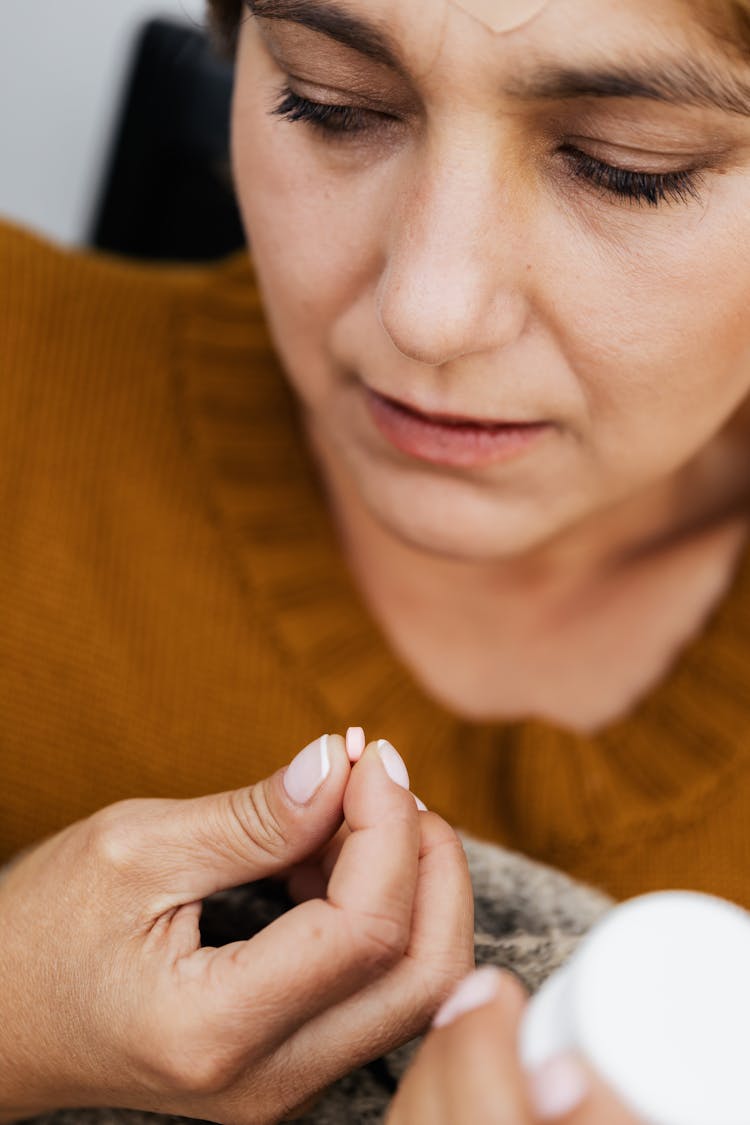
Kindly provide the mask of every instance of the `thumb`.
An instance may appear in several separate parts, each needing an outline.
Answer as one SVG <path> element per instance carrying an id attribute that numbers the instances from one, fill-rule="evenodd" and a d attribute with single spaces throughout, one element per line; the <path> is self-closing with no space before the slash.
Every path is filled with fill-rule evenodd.
<path id="1" fill-rule="evenodd" d="M 222 890 L 281 873 L 321 848 L 336 832 L 343 819 L 343 796 L 352 770 L 342 736 L 326 734 L 303 749 L 287 767 L 248 787 L 183 801 L 127 801 L 104 810 L 106 853 L 120 861 L 115 865 L 137 881 L 158 889 L 161 908 L 185 904 Z"/>

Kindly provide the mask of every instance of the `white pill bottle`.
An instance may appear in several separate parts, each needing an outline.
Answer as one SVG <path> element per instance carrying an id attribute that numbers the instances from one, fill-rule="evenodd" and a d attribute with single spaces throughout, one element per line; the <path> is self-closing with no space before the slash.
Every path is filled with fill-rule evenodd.
<path id="1" fill-rule="evenodd" d="M 523 1064 L 529 1071 L 562 1052 L 574 1051 L 581 1055 L 640 1120 L 650 1125 L 750 1125 L 750 913 L 715 896 L 673 891 L 642 896 L 614 908 L 586 937 L 569 962 L 549 978 L 530 1002 L 521 1026 L 520 1051 Z"/>

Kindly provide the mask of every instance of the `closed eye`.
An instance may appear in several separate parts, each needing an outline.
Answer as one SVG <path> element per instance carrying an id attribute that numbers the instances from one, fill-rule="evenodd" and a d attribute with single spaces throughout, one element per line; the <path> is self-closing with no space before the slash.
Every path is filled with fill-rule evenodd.
<path id="1" fill-rule="evenodd" d="M 300 96 L 286 86 L 281 90 L 281 99 L 272 111 L 274 115 L 280 116 L 294 122 L 305 122 L 326 136 L 361 134 L 371 131 L 386 122 L 397 120 L 386 114 L 357 107 L 335 105 L 315 102 Z"/>
<path id="2" fill-rule="evenodd" d="M 627 169 L 606 163 L 569 144 L 563 144 L 558 151 L 563 158 L 571 176 L 619 200 L 654 207 L 667 203 L 685 204 L 698 198 L 699 173 L 692 169 L 658 173 Z M 364 108 L 315 102 L 297 94 L 285 85 L 281 92 L 279 101 L 271 112 L 292 122 L 304 122 L 328 140 L 365 137 L 398 120 L 393 116 Z"/>

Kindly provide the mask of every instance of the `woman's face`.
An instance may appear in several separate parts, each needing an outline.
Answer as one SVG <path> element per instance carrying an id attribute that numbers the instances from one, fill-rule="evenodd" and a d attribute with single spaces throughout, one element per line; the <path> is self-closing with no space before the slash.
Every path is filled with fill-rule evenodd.
<path id="1" fill-rule="evenodd" d="M 233 121 L 233 162 L 239 198 L 274 341 L 326 461 L 374 516 L 396 536 L 433 553 L 475 560 L 513 557 L 656 484 L 698 455 L 742 404 L 750 387 L 750 69 L 683 0 L 549 0 L 536 17 L 501 35 L 451 0 L 345 0 L 349 22 L 336 20 L 337 0 L 257 0 L 241 31 Z M 487 422 L 546 423 L 513 449 L 510 435 Z M 358 46 L 307 26 L 315 20 L 342 35 L 362 23 Z M 423 412 L 418 418 L 377 395 Z"/>

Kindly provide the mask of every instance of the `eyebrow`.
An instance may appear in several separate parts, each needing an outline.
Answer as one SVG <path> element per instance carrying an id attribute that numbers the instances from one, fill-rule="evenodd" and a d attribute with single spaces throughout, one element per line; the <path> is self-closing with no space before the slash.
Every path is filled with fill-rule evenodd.
<path id="1" fill-rule="evenodd" d="M 252 15 L 263 18 L 291 21 L 327 36 L 349 47 L 370 59 L 388 67 L 408 78 L 408 70 L 392 37 L 383 29 L 340 6 L 323 0 L 245 0 L 246 5 Z"/>
<path id="2" fill-rule="evenodd" d="M 728 113 L 750 116 L 750 85 L 731 74 L 689 59 L 655 59 L 647 63 L 597 65 L 580 68 L 542 64 L 534 75 L 508 83 L 504 89 L 505 93 L 520 100 L 555 100 L 637 98 L 673 105 L 712 108 Z M 409 71 L 394 40 L 385 29 L 353 13 L 332 0 L 244 0 L 246 7 L 256 17 L 290 21 L 320 33 L 409 78 Z"/>
<path id="3" fill-rule="evenodd" d="M 719 109 L 724 112 L 750 116 L 750 86 L 732 75 L 687 59 L 680 60 L 658 59 L 648 63 L 620 64 L 580 69 L 564 67 L 543 67 L 533 78 L 519 81 L 507 91 L 522 99 L 549 99 L 566 100 L 580 98 L 640 98 L 678 106 L 688 106 Z"/>

